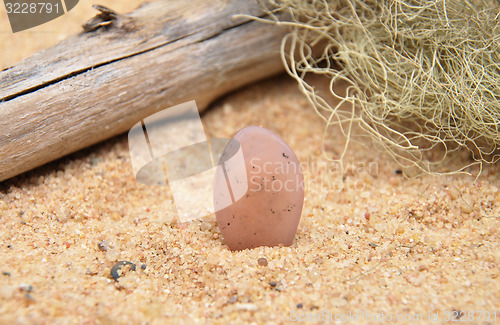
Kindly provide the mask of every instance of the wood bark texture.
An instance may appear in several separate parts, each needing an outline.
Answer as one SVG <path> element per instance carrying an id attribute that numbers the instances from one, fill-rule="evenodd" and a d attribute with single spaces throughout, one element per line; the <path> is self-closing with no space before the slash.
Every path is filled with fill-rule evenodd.
<path id="1" fill-rule="evenodd" d="M 138 121 L 162 109 L 191 100 L 196 100 L 199 109 L 204 110 L 211 101 L 228 92 L 249 83 L 283 71 L 279 52 L 281 40 L 285 30 L 276 26 L 233 16 L 237 14 L 249 14 L 262 17 L 264 13 L 257 1 L 239 0 L 204 0 L 172 1 L 146 3 L 129 14 L 116 14 L 105 10 L 86 24 L 82 33 L 73 36 L 53 47 L 40 52 L 7 69 L 0 71 L 0 181 L 4 180 L 129 130 Z"/>

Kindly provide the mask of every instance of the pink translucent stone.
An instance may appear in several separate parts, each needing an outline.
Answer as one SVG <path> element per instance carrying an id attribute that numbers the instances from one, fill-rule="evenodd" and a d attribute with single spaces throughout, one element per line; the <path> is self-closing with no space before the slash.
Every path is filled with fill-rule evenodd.
<path id="1" fill-rule="evenodd" d="M 225 242 L 231 250 L 239 250 L 261 246 L 291 245 L 297 230 L 302 210 L 304 199 L 304 181 L 299 160 L 288 145 L 277 135 L 265 128 L 254 126 L 249 126 L 237 132 L 225 148 L 221 157 L 220 166 L 216 173 L 214 191 L 214 199 L 217 222 Z M 231 192 L 232 204 L 223 203 L 224 199 Z M 232 157 L 240 157 L 240 162 L 228 161 Z"/>

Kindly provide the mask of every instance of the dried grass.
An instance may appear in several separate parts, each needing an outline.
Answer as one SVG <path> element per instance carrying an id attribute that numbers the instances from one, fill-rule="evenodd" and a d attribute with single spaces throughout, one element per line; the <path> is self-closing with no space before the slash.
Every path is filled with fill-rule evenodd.
<path id="1" fill-rule="evenodd" d="M 443 168 L 443 164 L 456 152 L 470 151 L 473 160 L 464 160 L 460 168 L 451 172 L 461 171 L 471 165 L 497 162 L 500 156 L 498 151 L 500 140 L 500 1 L 492 1 L 354 0 L 284 0 L 270 3 L 269 18 L 263 21 L 290 26 L 291 30 L 282 43 L 282 57 L 288 73 L 296 79 L 300 87 L 326 124 L 325 137 L 329 127 L 338 126 L 347 139 L 343 154 L 335 159 L 341 162 L 351 138 L 353 126 L 357 124 L 404 167 L 416 167 L 421 171 L 432 173 Z M 338 105 L 330 106 L 328 98 L 320 96 L 306 78 L 308 74 L 322 75 L 330 81 L 330 95 L 341 101 Z M 334 87 L 340 80 L 350 84 L 346 93 L 338 93 Z M 351 104 L 352 110 L 340 109 L 346 103 Z"/>

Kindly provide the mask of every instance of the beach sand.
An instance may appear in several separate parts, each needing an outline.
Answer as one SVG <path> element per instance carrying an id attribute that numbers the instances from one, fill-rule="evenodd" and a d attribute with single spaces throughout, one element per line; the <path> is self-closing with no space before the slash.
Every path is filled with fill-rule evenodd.
<path id="1" fill-rule="evenodd" d="M 500 218 L 500 174 L 498 165 L 486 166 L 476 181 L 477 168 L 468 169 L 473 175 L 405 177 L 391 157 L 373 148 L 369 141 L 363 144 L 353 143 L 344 160 L 345 173 L 341 176 L 338 165 L 322 157 L 322 136 L 324 125 L 290 76 L 283 75 L 262 81 L 221 98 L 201 116 L 210 137 L 229 137 L 247 125 L 261 125 L 280 135 L 296 153 L 303 166 L 306 188 L 304 208 L 295 241 L 291 247 L 263 247 L 235 252 L 227 248 L 212 214 L 189 223 L 178 223 L 170 189 L 166 186 L 143 185 L 135 181 L 128 151 L 127 135 L 122 135 L 11 179 L 0 183 L 0 324 L 228 324 L 251 323 L 283 324 L 302 321 L 309 323 L 384 323 L 403 319 L 408 323 L 445 323 L 456 320 L 477 324 L 495 324 L 500 320 Z M 29 43 L 26 34 L 11 56 L 2 58 L 2 67 L 50 44 L 60 36 L 53 35 L 39 46 L 23 47 L 22 42 Z M 332 130 L 325 145 L 327 154 L 337 158 L 344 146 L 338 130 Z M 110 273 L 117 261 L 128 261 L 135 264 L 135 271 L 126 269 L 116 281 Z M 119 1 L 101 1 L 112 8 L 119 6 Z M 84 10 L 73 15 L 84 22 Z M 2 31 L 7 29 L 2 15 Z"/>

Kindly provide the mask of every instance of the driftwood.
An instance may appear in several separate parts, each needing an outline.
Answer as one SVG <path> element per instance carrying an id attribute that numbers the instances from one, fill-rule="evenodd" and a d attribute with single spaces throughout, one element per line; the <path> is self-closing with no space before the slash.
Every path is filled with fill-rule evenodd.
<path id="1" fill-rule="evenodd" d="M 0 181 L 11 177 L 126 131 L 138 121 L 162 109 L 194 99 L 201 111 L 211 102 L 223 94 L 249 83 L 283 71 L 279 49 L 284 30 L 275 26 L 233 16 L 240 13 L 263 17 L 264 13 L 257 1 L 239 0 L 193 0 L 188 1 L 161 1 L 145 4 L 128 14 L 120 15 L 104 8 L 97 8 L 102 12 L 86 24 L 83 32 L 32 56 L 11 67 L 0 72 Z"/>

